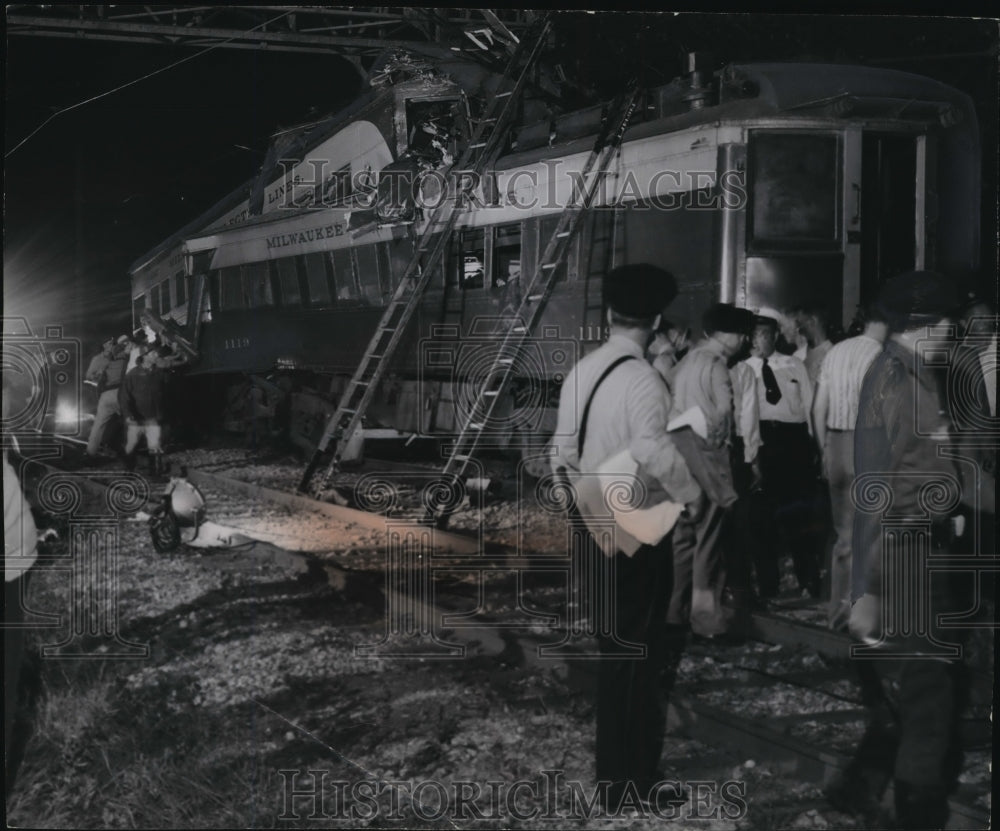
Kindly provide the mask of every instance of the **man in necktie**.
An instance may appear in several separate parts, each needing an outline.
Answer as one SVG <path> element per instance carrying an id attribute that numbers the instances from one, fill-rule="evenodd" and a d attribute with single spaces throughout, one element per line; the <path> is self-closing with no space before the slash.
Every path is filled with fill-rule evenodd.
<path id="1" fill-rule="evenodd" d="M 752 352 L 746 363 L 757 378 L 761 441 L 760 459 L 761 487 L 755 496 L 756 506 L 751 512 L 753 529 L 751 545 L 760 596 L 765 600 L 777 596 L 780 580 L 780 551 L 782 542 L 791 551 L 799 588 L 814 598 L 820 594 L 819 549 L 821 541 L 816 533 L 817 497 L 817 475 L 813 440 L 809 430 L 809 414 L 814 391 L 802 360 L 775 352 L 779 325 L 777 316 L 762 314 L 757 317 L 752 339 Z"/>
<path id="2" fill-rule="evenodd" d="M 765 391 L 765 398 L 766 402 L 772 405 L 776 405 L 780 402 L 782 395 L 773 370 L 770 365 L 767 357 L 762 357 L 761 370 L 761 374 Z"/>

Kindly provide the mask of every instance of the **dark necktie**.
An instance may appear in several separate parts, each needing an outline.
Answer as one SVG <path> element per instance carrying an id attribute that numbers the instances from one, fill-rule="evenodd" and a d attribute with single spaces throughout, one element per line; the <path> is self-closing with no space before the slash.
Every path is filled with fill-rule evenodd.
<path id="1" fill-rule="evenodd" d="M 774 373 L 766 358 L 762 358 L 762 378 L 765 389 L 765 397 L 767 402 L 772 405 L 776 405 L 781 399 L 782 395 Z"/>

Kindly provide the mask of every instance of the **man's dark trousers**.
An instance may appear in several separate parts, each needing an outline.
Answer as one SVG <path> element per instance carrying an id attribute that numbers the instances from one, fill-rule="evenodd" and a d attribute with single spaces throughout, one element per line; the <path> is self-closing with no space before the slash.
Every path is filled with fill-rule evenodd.
<path id="1" fill-rule="evenodd" d="M 763 444 L 759 454 L 764 493 L 755 495 L 759 500 L 752 520 L 754 524 L 755 562 L 761 596 L 772 597 L 777 593 L 780 574 L 778 550 L 779 545 L 778 530 L 782 531 L 792 555 L 795 574 L 800 588 L 806 588 L 816 597 L 819 586 L 819 552 L 826 532 L 819 520 L 823 515 L 811 439 L 805 424 L 761 421 L 761 433 Z"/>
<path id="2" fill-rule="evenodd" d="M 613 621 L 613 627 L 599 626 L 598 642 L 600 651 L 597 712 L 596 771 L 598 781 L 612 782 L 605 804 L 610 810 L 614 810 L 628 781 L 632 781 L 643 798 L 658 778 L 657 771 L 662 750 L 665 726 L 659 679 L 665 657 L 665 618 L 671 590 L 673 568 L 669 536 L 656 546 L 643 545 L 631 558 L 620 552 L 608 561 L 609 569 L 598 569 L 597 595 L 614 599 L 614 607 L 608 613 L 608 622 Z M 644 657 L 629 657 L 635 650 L 635 644 L 645 647 Z"/>

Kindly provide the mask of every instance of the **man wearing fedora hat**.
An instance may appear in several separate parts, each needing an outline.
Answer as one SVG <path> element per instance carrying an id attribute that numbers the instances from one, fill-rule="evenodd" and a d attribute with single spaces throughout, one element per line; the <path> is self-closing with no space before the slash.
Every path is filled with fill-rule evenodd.
<path id="1" fill-rule="evenodd" d="M 602 463 L 628 449 L 654 487 L 661 488 L 672 502 L 696 507 L 702 491 L 666 430 L 671 403 L 668 388 L 656 370 L 644 360 L 644 354 L 662 311 L 678 293 L 672 274 L 652 265 L 636 264 L 613 269 L 604 279 L 604 295 L 610 332 L 609 340 L 574 366 L 562 385 L 552 465 L 557 475 L 572 471 L 580 476 L 595 475 Z M 658 680 L 665 656 L 665 614 L 671 592 L 672 572 L 670 533 L 655 545 L 643 544 L 616 529 L 611 537 L 584 514 L 583 518 L 597 539 L 589 549 L 599 560 L 593 571 L 595 597 L 611 599 L 606 619 L 596 626 L 600 653 L 597 702 L 596 773 L 604 808 L 613 815 L 624 805 L 650 798 L 657 780 L 665 726 Z M 638 644 L 644 649 L 641 658 L 627 651 Z"/>
<path id="2" fill-rule="evenodd" d="M 692 436 L 708 481 L 701 482 L 705 492 L 705 504 L 697 518 L 681 517 L 674 535 L 674 584 L 667 620 L 670 625 L 685 625 L 690 621 L 692 635 L 710 638 L 724 635 L 728 628 L 728 615 L 721 602 L 725 581 L 723 550 L 728 510 L 737 499 L 729 450 L 734 430 L 734 394 L 727 362 L 742 350 L 754 325 L 754 314 L 726 303 L 718 303 L 707 309 L 702 318 L 703 337 L 678 364 L 674 372 L 672 416 L 676 417 L 695 407 L 700 408 L 706 419 L 707 437 Z"/>

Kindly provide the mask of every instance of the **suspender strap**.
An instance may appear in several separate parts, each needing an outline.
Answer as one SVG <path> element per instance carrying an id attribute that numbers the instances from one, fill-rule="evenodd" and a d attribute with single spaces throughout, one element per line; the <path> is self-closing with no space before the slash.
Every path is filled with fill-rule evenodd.
<path id="1" fill-rule="evenodd" d="M 584 410 L 578 437 L 578 460 L 582 455 L 585 439 L 587 425 L 591 406 L 595 393 L 602 383 L 610 374 L 615 368 L 626 361 L 634 359 L 634 355 L 625 355 L 618 358 L 607 367 L 598 379 L 591 391 Z"/>

